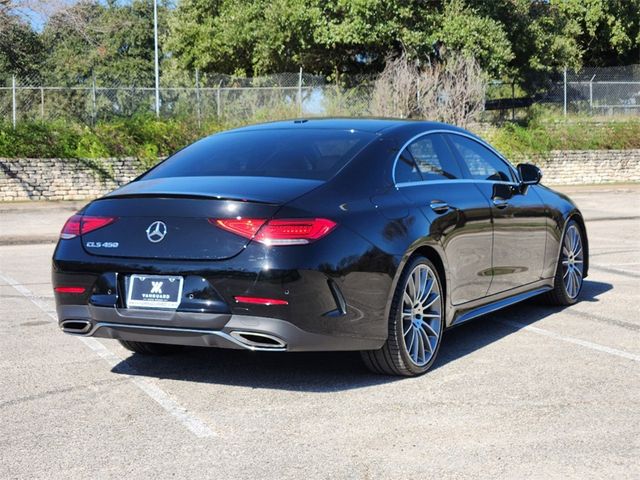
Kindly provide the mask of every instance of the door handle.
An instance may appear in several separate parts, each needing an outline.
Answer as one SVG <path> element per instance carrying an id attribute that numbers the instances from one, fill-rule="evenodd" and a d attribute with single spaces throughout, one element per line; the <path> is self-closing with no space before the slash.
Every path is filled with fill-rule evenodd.
<path id="1" fill-rule="evenodd" d="M 494 206 L 497 208 L 502 209 L 506 208 L 509 204 L 508 201 L 502 198 L 494 198 L 493 201 Z"/>
<path id="2" fill-rule="evenodd" d="M 448 204 L 445 202 L 437 200 L 432 200 L 430 204 L 431 209 L 437 213 L 442 213 L 446 212 L 450 208 Z"/>

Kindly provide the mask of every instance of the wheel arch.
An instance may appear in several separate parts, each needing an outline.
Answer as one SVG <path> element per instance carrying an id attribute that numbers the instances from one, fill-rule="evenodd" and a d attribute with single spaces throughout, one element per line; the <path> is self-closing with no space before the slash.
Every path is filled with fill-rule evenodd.
<path id="1" fill-rule="evenodd" d="M 411 260 L 417 256 L 423 256 L 432 262 L 436 268 L 441 280 L 443 293 L 445 301 L 443 302 L 445 310 L 443 317 L 446 325 L 450 307 L 448 301 L 448 289 L 449 285 L 448 278 L 448 265 L 443 251 L 439 248 L 439 244 L 422 244 L 407 252 L 403 257 L 396 270 L 395 274 L 388 297 L 387 306 L 385 313 L 385 321 L 389 318 L 393 296 L 400 278 L 406 266 Z"/>
<path id="2" fill-rule="evenodd" d="M 418 255 L 423 256 L 432 262 L 436 268 L 440 277 L 442 284 L 442 289 L 446 300 L 447 298 L 447 270 L 445 269 L 445 265 L 440 255 L 436 249 L 431 246 L 423 245 L 412 252 L 409 258 L 413 258 Z"/>

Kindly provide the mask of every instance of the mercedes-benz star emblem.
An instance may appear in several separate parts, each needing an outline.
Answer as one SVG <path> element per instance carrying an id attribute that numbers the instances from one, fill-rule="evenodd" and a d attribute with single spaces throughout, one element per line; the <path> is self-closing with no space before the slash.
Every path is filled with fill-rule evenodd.
<path id="1" fill-rule="evenodd" d="M 163 240 L 167 233 L 167 227 L 165 223 L 161 221 L 156 221 L 151 223 L 146 230 L 147 237 L 149 241 L 153 243 L 157 243 Z"/>

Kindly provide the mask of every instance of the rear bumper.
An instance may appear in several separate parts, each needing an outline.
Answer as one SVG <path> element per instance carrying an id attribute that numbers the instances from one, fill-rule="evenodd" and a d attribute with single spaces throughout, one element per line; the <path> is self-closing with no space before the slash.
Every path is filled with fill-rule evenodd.
<path id="1" fill-rule="evenodd" d="M 123 309 L 80 305 L 60 305 L 57 312 L 61 329 L 67 333 L 80 336 L 89 336 L 142 342 L 252 350 L 257 351 L 338 351 L 379 349 L 383 342 L 377 340 L 345 335 L 331 335 L 308 332 L 287 321 L 273 318 L 228 314 L 206 314 Z M 67 328 L 80 326 L 84 328 Z"/>

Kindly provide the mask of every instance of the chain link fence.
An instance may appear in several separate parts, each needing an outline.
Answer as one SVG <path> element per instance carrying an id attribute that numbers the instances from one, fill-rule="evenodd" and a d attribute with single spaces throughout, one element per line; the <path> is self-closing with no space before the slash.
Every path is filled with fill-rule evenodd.
<path id="1" fill-rule="evenodd" d="M 300 116 L 366 116 L 372 114 L 372 96 L 375 77 L 342 78 L 339 83 L 328 83 L 325 78 L 300 71 L 252 78 L 240 78 L 226 75 L 212 74 L 201 75 L 197 72 L 177 78 L 161 78 L 159 90 L 159 115 L 164 118 L 187 118 L 199 123 L 210 120 L 257 121 Z M 112 78 L 105 80 L 93 77 L 70 85 L 50 85 L 42 83 L 38 78 L 21 78 L 0 72 L 0 122 L 14 123 L 26 120 L 68 120 L 85 124 L 94 124 L 98 121 L 130 117 L 136 114 L 156 112 L 156 90 L 150 86 L 131 86 Z M 557 105 L 566 113 L 583 113 L 597 115 L 640 115 L 640 64 L 626 67 L 586 68 L 578 72 L 568 71 L 550 78 L 547 87 L 534 96 L 524 96 L 516 83 L 491 82 L 487 91 L 486 109 L 500 111 L 515 118 L 515 111 L 535 103 Z"/>
<path id="2" fill-rule="evenodd" d="M 159 115 L 164 118 L 187 118 L 200 122 L 211 119 L 242 121 L 248 119 L 267 120 L 272 118 L 339 115 L 358 116 L 367 115 L 372 83 L 364 79 L 357 85 L 343 86 L 327 83 L 323 77 L 302 72 L 281 74 L 250 78 L 241 78 L 225 75 L 200 75 L 196 72 L 191 79 L 161 80 L 159 90 Z M 0 74 L 0 121 L 17 122 L 25 120 L 52 120 L 61 119 L 90 124 L 102 120 L 131 117 L 136 114 L 155 112 L 156 88 L 124 85 L 111 79 L 108 84 L 95 77 L 73 85 L 61 86 L 42 85 L 37 78 L 22 78 Z"/>

